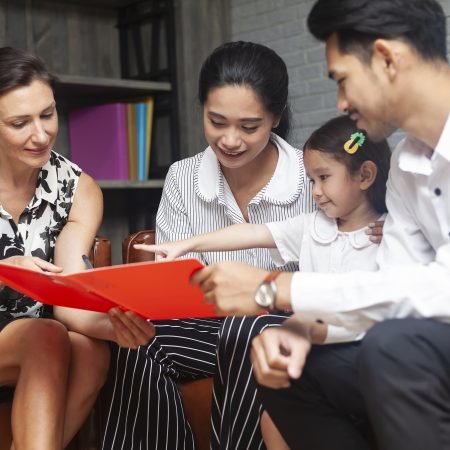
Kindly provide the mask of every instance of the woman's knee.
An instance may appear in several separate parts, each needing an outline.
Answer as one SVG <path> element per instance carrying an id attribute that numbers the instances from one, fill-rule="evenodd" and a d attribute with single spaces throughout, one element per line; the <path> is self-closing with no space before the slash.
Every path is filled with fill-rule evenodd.
<path id="1" fill-rule="evenodd" d="M 269 326 L 279 326 L 287 317 L 264 315 L 263 316 L 251 317 L 227 317 L 223 323 L 219 333 L 219 341 L 218 348 L 223 350 L 228 349 L 240 349 L 247 348 L 250 344 L 252 339 Z"/>
<path id="2" fill-rule="evenodd" d="M 24 330 L 22 330 L 21 335 L 23 346 L 30 354 L 40 358 L 43 364 L 47 361 L 54 359 L 68 362 L 70 357 L 70 343 L 67 329 L 60 322 L 50 319 L 30 319 Z M 27 319 L 21 319 L 25 321 Z"/>

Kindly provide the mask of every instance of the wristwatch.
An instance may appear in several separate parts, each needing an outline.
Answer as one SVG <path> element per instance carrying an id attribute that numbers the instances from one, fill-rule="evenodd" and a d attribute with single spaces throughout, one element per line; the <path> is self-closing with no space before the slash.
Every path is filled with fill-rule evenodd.
<path id="1" fill-rule="evenodd" d="M 275 280 L 281 272 L 276 271 L 268 274 L 258 288 L 255 295 L 255 301 L 257 305 L 269 311 L 273 311 L 275 308 L 275 306 L 277 291 Z"/>

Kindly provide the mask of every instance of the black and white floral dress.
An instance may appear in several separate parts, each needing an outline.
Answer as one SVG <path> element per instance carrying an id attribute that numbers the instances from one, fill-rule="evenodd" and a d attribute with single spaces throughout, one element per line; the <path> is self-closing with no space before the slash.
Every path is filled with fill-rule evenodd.
<path id="1" fill-rule="evenodd" d="M 80 168 L 55 152 L 51 152 L 49 160 L 41 170 L 36 187 L 35 195 L 20 216 L 18 224 L 15 223 L 11 215 L 0 205 L 0 260 L 16 255 L 35 256 L 47 261 L 53 261 L 56 240 L 68 219 L 81 172 Z M 21 317 L 47 317 L 51 312 L 50 308 L 5 286 L 0 293 L 0 331 L 11 321 Z"/>

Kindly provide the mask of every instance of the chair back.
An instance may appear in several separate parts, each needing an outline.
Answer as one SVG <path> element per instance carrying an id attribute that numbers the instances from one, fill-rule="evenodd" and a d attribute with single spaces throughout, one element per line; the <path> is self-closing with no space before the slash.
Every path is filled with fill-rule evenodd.
<path id="1" fill-rule="evenodd" d="M 89 258 L 94 268 L 102 267 L 111 265 L 111 245 L 110 240 L 106 238 L 101 236 L 96 236 L 92 247 L 89 256 Z"/>
<path id="2" fill-rule="evenodd" d="M 134 244 L 145 244 L 150 245 L 155 243 L 155 230 L 142 230 L 137 232 L 130 235 L 123 240 L 122 245 L 122 259 L 124 264 L 131 263 L 148 261 L 152 261 L 155 259 L 155 255 L 153 253 L 142 251 L 144 250 L 138 250 L 134 248 Z"/>

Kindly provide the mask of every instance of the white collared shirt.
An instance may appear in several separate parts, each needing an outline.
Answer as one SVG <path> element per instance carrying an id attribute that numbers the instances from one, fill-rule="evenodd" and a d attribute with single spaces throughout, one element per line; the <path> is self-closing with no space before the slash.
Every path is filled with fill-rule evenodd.
<path id="1" fill-rule="evenodd" d="M 293 309 L 304 317 L 313 320 L 320 319 L 327 323 L 343 326 L 349 329 L 364 331 L 376 322 L 391 318 L 416 317 L 433 318 L 450 323 L 450 115 L 434 152 L 415 138 L 407 137 L 398 145 L 393 155 L 387 189 L 387 203 L 389 214 L 384 226 L 384 235 L 379 250 L 378 259 L 380 270 L 372 273 L 360 271 L 343 274 L 296 273 L 291 284 L 291 296 Z"/>
<path id="2" fill-rule="evenodd" d="M 158 243 L 182 239 L 216 230 L 237 223 L 243 223 L 245 220 L 222 172 L 218 161 L 212 149 L 208 147 L 205 151 L 194 156 L 177 162 L 171 166 L 167 175 L 156 221 L 156 239 Z M 311 184 L 305 173 L 303 162 L 303 153 L 273 133 L 271 138 L 278 150 L 278 159 L 275 171 L 270 181 L 247 205 L 249 223 L 264 223 L 283 220 L 290 217 L 314 211 L 315 207 L 312 197 Z M 186 257 L 196 257 L 206 264 L 227 260 L 239 261 L 269 270 L 273 270 L 277 268 L 271 257 L 268 249 L 250 249 L 231 252 L 214 252 L 186 255 Z M 284 265 L 282 270 L 291 271 L 297 270 L 298 266 L 295 262 Z"/>
<path id="3" fill-rule="evenodd" d="M 300 272 L 314 272 L 331 273 L 348 272 L 354 270 L 364 270 L 373 271 L 377 269 L 376 257 L 378 246 L 370 241 L 369 236 L 365 233 L 366 227 L 350 232 L 343 232 L 338 229 L 336 220 L 328 218 L 321 210 L 311 214 L 294 217 L 281 222 L 269 223 L 267 225 L 274 239 L 277 248 L 270 250 L 274 261 L 279 264 L 284 264 L 290 261 L 298 261 Z M 329 325 L 325 343 L 334 343 L 361 339 L 364 333 L 349 331 L 342 327 L 336 327 Z"/>

